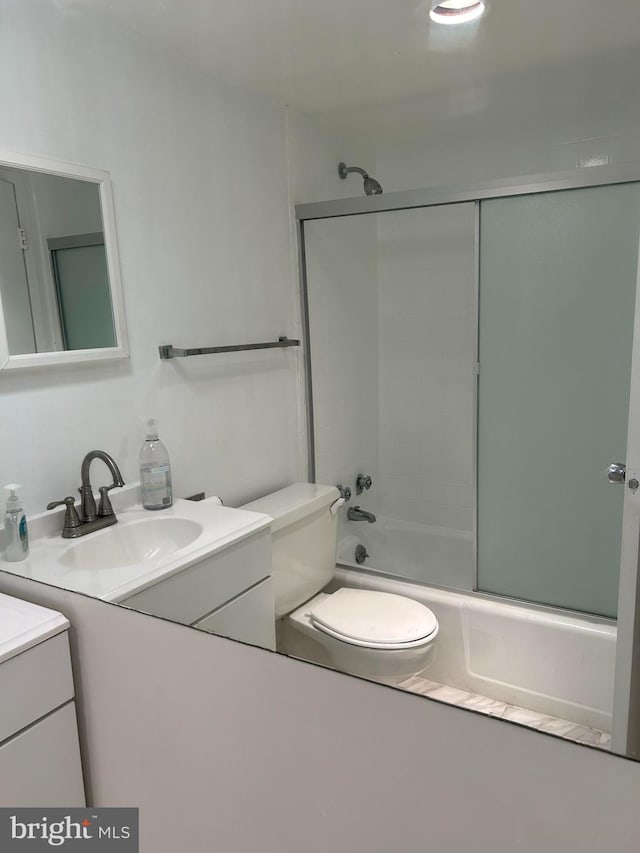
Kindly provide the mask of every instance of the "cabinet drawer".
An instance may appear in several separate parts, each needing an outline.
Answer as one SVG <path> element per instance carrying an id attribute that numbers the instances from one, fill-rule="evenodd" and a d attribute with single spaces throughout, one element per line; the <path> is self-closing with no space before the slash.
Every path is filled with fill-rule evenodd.
<path id="1" fill-rule="evenodd" d="M 0 743 L 4 740 L 46 714 L 73 698 L 74 692 L 67 630 L 0 664 Z"/>
<path id="2" fill-rule="evenodd" d="M 221 607 L 213 613 L 193 625 L 196 628 L 275 651 L 276 646 L 275 635 L 275 608 L 272 581 L 268 578 Z"/>
<path id="3" fill-rule="evenodd" d="M 131 608 L 186 624 L 191 624 L 269 575 L 271 570 L 270 530 L 266 529 L 183 570 L 124 600 L 120 603 Z"/>
<path id="4" fill-rule="evenodd" d="M 61 708 L 4 743 L 0 748 L 0 803 L 5 807 L 81 807 L 85 805 L 85 800 L 74 701 Z"/>

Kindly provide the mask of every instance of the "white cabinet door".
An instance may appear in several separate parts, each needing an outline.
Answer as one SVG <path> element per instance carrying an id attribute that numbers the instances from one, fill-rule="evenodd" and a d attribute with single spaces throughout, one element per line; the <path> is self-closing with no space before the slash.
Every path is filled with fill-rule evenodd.
<path id="1" fill-rule="evenodd" d="M 223 606 L 202 620 L 194 624 L 196 628 L 275 651 L 276 647 L 275 630 L 275 606 L 271 579 L 268 578 Z"/>
<path id="2" fill-rule="evenodd" d="M 80 807 L 85 806 L 85 799 L 74 702 L 71 701 L 40 721 L 4 743 L 0 748 L 0 803 L 4 807 Z"/>
<path id="3" fill-rule="evenodd" d="M 32 647 L 0 664 L 0 743 L 36 720 L 73 698 L 74 690 L 69 650 L 68 631 L 64 632 Z"/>

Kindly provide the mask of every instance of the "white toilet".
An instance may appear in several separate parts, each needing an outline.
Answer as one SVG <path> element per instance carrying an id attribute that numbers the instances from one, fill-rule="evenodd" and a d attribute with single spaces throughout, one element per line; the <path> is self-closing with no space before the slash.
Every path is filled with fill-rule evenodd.
<path id="1" fill-rule="evenodd" d="M 400 595 L 359 589 L 341 588 L 329 593 L 320 591 L 332 580 L 335 570 L 338 490 L 332 486 L 297 483 L 245 505 L 243 509 L 264 513 L 272 517 L 273 566 L 272 574 L 277 618 L 282 620 L 280 636 L 289 637 L 284 650 L 296 655 L 296 637 L 303 635 L 323 650 L 322 659 L 336 669 L 387 683 L 398 683 L 426 669 L 433 660 L 439 623 L 431 610 L 418 602 Z"/>

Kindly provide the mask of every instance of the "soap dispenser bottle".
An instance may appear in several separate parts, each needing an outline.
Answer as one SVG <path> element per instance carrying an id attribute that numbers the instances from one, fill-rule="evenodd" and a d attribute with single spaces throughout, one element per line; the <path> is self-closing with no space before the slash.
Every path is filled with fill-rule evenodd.
<path id="1" fill-rule="evenodd" d="M 157 421 L 151 418 L 147 423 L 147 433 L 145 442 L 140 452 L 139 462 L 140 466 L 140 477 L 143 508 L 150 510 L 158 510 L 171 507 L 173 502 L 172 494 L 170 460 L 167 449 L 158 437 Z"/>
<path id="2" fill-rule="evenodd" d="M 3 488 L 10 493 L 7 502 L 4 520 L 5 544 L 5 552 L 4 557 L 6 561 L 15 562 L 23 560 L 28 556 L 29 550 L 27 520 L 21 504 L 21 499 L 16 493 L 20 486 L 19 484 L 8 484 Z"/>

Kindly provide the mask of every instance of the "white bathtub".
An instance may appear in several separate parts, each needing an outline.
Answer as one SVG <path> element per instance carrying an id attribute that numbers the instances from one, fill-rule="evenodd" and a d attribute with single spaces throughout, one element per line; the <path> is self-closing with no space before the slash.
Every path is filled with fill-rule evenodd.
<path id="1" fill-rule="evenodd" d="M 434 665 L 424 674 L 429 679 L 581 724 L 608 731 L 611 727 L 616 630 L 615 623 L 595 617 L 568 614 L 476 595 L 449 591 L 365 573 L 339 564 L 333 585 L 374 589 L 406 595 L 429 606 L 437 616 L 440 628 Z M 453 560 L 470 558 L 471 539 L 464 536 L 419 538 L 419 531 L 408 529 L 409 537 L 395 525 L 381 528 L 379 539 L 375 530 L 358 531 L 357 541 L 363 542 L 370 553 L 376 552 L 376 571 L 401 574 L 435 584 L 456 585 L 451 575 L 444 575 Z M 347 557 L 354 558 L 350 538 L 341 540 L 338 553 L 340 563 Z M 464 577 L 469 577 L 467 563 L 464 567 Z M 428 554 L 426 559 L 419 559 L 422 552 Z"/>

